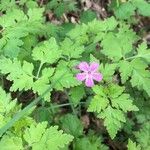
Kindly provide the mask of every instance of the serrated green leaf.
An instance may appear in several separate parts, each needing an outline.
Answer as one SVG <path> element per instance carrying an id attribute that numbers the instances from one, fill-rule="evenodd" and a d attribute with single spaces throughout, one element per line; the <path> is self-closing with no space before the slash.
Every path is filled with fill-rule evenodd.
<path id="1" fill-rule="evenodd" d="M 29 18 L 29 21 L 33 21 L 31 22 L 36 21 L 38 20 L 39 21 L 43 20 L 42 15 L 43 17 L 44 8 L 32 8 L 34 9 L 29 9 L 27 14 Z"/>
<path id="2" fill-rule="evenodd" d="M 20 137 L 12 136 L 3 136 L 3 137 L 0 141 L 0 146 L 2 150 L 23 150 L 23 143 L 21 138 Z"/>
<path id="3" fill-rule="evenodd" d="M 122 48 L 121 52 L 124 58 L 127 54 L 128 54 L 132 52 L 133 48 L 133 43 L 134 43 L 138 40 L 138 36 L 136 34 L 130 27 L 130 26 L 123 23 L 121 24 L 120 22 L 120 25 L 119 32 L 116 34 L 117 38 L 119 41 L 118 45 L 120 45 L 121 50 Z"/>
<path id="4" fill-rule="evenodd" d="M 83 98 L 85 94 L 85 90 L 83 86 L 78 86 L 71 88 L 71 89 L 69 93 L 70 97 L 70 101 L 72 102 L 74 106 L 77 106 L 82 98 Z"/>
<path id="5" fill-rule="evenodd" d="M 109 100 L 105 97 L 101 97 L 98 95 L 94 96 L 94 97 L 91 102 L 88 108 L 88 111 L 91 112 L 95 112 L 99 113 L 106 108 L 109 104 Z"/>
<path id="6" fill-rule="evenodd" d="M 16 7 L 15 2 L 16 1 L 8 0 L 1 0 L 0 10 L 3 11 L 7 10 L 9 8 L 13 8 L 11 7 L 15 8 Z"/>
<path id="7" fill-rule="evenodd" d="M 46 41 L 39 46 L 35 47 L 33 50 L 32 55 L 34 60 L 38 60 L 42 62 L 43 63 L 47 63 L 51 64 L 55 62 L 59 59 L 61 55 L 61 51 L 58 48 L 57 42 L 56 42 L 55 38 L 51 38 L 47 41 Z"/>
<path id="8" fill-rule="evenodd" d="M 84 47 L 76 43 L 75 43 L 68 38 L 64 38 L 66 39 L 61 43 L 61 45 L 60 49 L 62 50 L 62 54 L 66 56 L 68 56 L 69 59 L 74 58 L 80 58 L 82 53 L 83 53 L 84 49 Z"/>
<path id="9" fill-rule="evenodd" d="M 110 32 L 106 34 L 105 35 L 101 43 L 102 48 L 103 46 L 102 53 L 105 55 L 109 58 L 115 61 L 121 60 L 120 59 L 125 57 L 126 55 L 132 51 L 132 47 L 134 42 L 138 39 L 136 34 L 132 31 L 134 30 L 129 29 L 129 26 L 120 23 L 119 33 L 118 31 L 118 33 Z M 123 39 L 125 40 L 122 40 Z"/>
<path id="10" fill-rule="evenodd" d="M 4 115 L 8 113 L 13 109 L 14 109 L 14 108 L 16 105 L 16 100 L 11 101 L 11 95 L 10 94 L 6 94 L 6 93 L 0 86 L 0 114 L 4 114 Z"/>
<path id="11" fill-rule="evenodd" d="M 136 57 L 144 58 L 149 64 L 150 62 L 150 49 L 147 48 L 147 46 L 146 42 L 141 43 L 138 47 L 137 52 L 138 50 L 138 53 Z"/>
<path id="12" fill-rule="evenodd" d="M 77 138 L 78 137 L 82 135 L 83 133 L 83 126 L 81 122 L 76 116 L 69 114 L 66 115 L 61 118 L 62 128 L 65 132 L 72 135 Z"/>
<path id="13" fill-rule="evenodd" d="M 38 150 L 42 149 L 47 150 L 51 149 L 55 150 L 59 150 L 59 149 L 64 147 L 64 146 L 69 144 L 73 139 L 74 138 L 70 135 L 64 134 L 62 130 L 58 130 L 58 127 L 56 126 L 48 128 L 45 127 L 47 127 L 47 123 L 45 122 L 43 122 L 36 125 L 37 126 L 32 125 L 31 127 L 26 129 L 24 136 L 25 141 L 31 146 L 33 150 Z"/>
<path id="14" fill-rule="evenodd" d="M 97 18 L 96 13 L 90 10 L 86 10 L 88 11 L 83 11 L 85 12 L 81 13 L 80 18 L 81 22 L 86 23 L 90 22 L 91 21 L 96 18 Z"/>
<path id="15" fill-rule="evenodd" d="M 27 90 L 31 88 L 33 83 L 33 74 L 32 76 L 33 68 L 34 68 L 32 63 L 29 63 L 24 61 L 23 65 L 20 71 L 21 74 L 18 76 L 12 76 L 11 71 L 7 78 L 8 80 L 13 81 L 14 81 L 13 84 L 10 89 L 12 91 L 17 91 L 17 90 L 21 91 L 23 89 Z"/>
<path id="16" fill-rule="evenodd" d="M 110 18 L 105 19 L 107 20 L 102 21 L 96 20 L 96 19 L 91 22 L 88 23 L 88 31 L 89 33 L 98 35 L 102 34 L 103 36 L 102 31 L 106 32 L 114 30 L 118 24 L 118 23 L 114 17 L 110 17 Z"/>
<path id="17" fill-rule="evenodd" d="M 66 34 L 72 39 L 76 39 L 76 41 L 78 44 L 82 44 L 88 42 L 88 35 L 86 34 L 88 30 L 88 26 L 84 24 L 80 25 L 75 25 L 77 26 Z"/>
<path id="18" fill-rule="evenodd" d="M 148 121 L 144 123 L 141 128 L 140 131 L 136 132 L 135 133 L 136 138 L 141 147 L 141 149 L 145 150 L 149 150 L 150 148 L 150 122 Z"/>
<path id="19" fill-rule="evenodd" d="M 37 91 L 38 95 L 42 95 L 48 88 L 49 86 L 50 78 L 54 72 L 54 68 L 46 68 L 42 70 L 42 73 L 41 77 L 40 77 L 34 82 L 32 86 L 32 90 L 36 93 Z M 50 99 L 50 91 L 46 93 L 44 97 L 45 102 L 46 101 L 49 101 Z"/>
<path id="20" fill-rule="evenodd" d="M 117 98 L 113 99 L 112 102 L 112 106 L 118 109 L 120 108 L 121 109 L 125 112 L 130 111 L 138 111 L 139 110 L 136 106 L 132 104 L 134 102 L 130 99 L 130 95 L 128 94 L 123 94 Z"/>
<path id="21" fill-rule="evenodd" d="M 33 74 L 32 76 L 33 68 L 34 68 L 32 63 L 29 63 L 25 61 L 24 61 L 22 66 L 21 63 L 16 59 L 15 58 L 12 62 L 10 59 L 4 58 L 0 60 L 0 61 L 3 65 L 0 66 L 0 71 L 5 74 L 8 74 L 7 79 L 11 81 L 14 81 L 10 89 L 12 91 L 17 91 L 18 89 L 20 90 L 24 89 L 27 90 L 31 88 L 33 83 Z"/>
<path id="22" fill-rule="evenodd" d="M 150 4 L 144 0 L 133 0 L 132 2 L 134 6 L 136 6 L 138 10 L 139 14 L 140 14 L 144 16 L 150 16 L 150 10 L 149 12 L 150 8 Z"/>
<path id="23" fill-rule="evenodd" d="M 105 111 L 101 113 L 97 116 L 100 118 L 103 118 L 104 120 L 104 124 L 106 127 L 111 138 L 113 139 L 116 135 L 118 130 L 120 130 L 120 129 L 122 125 L 122 123 L 126 121 L 124 114 L 121 110 L 115 109 L 113 109 L 113 108 L 109 106 L 110 107 L 108 107 L 104 110 Z"/>
<path id="24" fill-rule="evenodd" d="M 15 8 L 13 8 L 5 12 L 7 13 L 3 15 L 2 16 L 0 19 L 0 25 L 1 25 L 3 29 L 1 41 L 3 41 L 2 48 L 2 52 L 7 56 L 11 58 L 16 58 L 21 50 L 21 46 L 23 45 L 23 40 L 20 38 L 25 37 L 30 33 L 34 34 L 38 34 L 42 31 L 41 30 L 43 27 L 42 22 L 43 24 L 42 12 L 43 14 L 43 8 L 36 8 L 28 10 L 27 14 L 25 14 L 22 10 Z"/>
<path id="25" fill-rule="evenodd" d="M 9 39 L 9 40 L 5 46 L 3 47 L 4 55 L 10 57 L 11 58 L 15 58 L 17 55 L 18 57 L 18 55 L 20 51 L 20 46 L 24 45 L 23 44 L 23 43 L 20 39 L 16 39 L 12 38 L 13 39 Z"/>
<path id="26" fill-rule="evenodd" d="M 132 79 L 130 80 L 133 87 L 135 87 L 135 86 L 139 88 L 137 89 L 141 89 L 139 90 L 144 89 L 147 93 L 149 96 L 150 94 L 150 87 L 149 89 L 150 85 L 150 72 L 147 70 L 144 69 L 147 67 L 147 64 L 143 61 L 139 59 L 136 59 L 132 61 L 131 64 L 133 68 Z"/>
<path id="27" fill-rule="evenodd" d="M 128 145 L 127 146 L 128 150 L 141 150 L 141 149 L 140 145 L 138 145 L 134 142 L 129 139 L 128 141 Z"/>
<path id="28" fill-rule="evenodd" d="M 95 150 L 108 150 L 108 147 L 106 145 L 102 144 L 102 141 L 100 137 L 94 136 L 89 134 L 88 136 L 82 138 L 78 138 L 75 142 L 75 150 L 92 150 L 90 149 Z"/>
<path id="29" fill-rule="evenodd" d="M 99 85 L 96 85 L 92 88 L 94 92 L 98 95 L 103 96 L 101 97 L 106 97 L 105 90 L 105 88 L 101 85 L 97 86 Z"/>
<path id="30" fill-rule="evenodd" d="M 72 72 L 69 67 L 70 67 L 69 64 L 71 65 L 71 63 L 70 61 L 68 65 L 68 62 L 62 61 L 60 61 L 58 66 L 57 67 L 54 75 L 51 80 L 52 82 L 53 83 L 59 79 L 59 80 L 56 84 L 55 82 L 54 88 L 58 90 L 63 90 L 63 88 L 68 88 L 73 87 L 81 84 L 80 83 L 78 80 L 77 80 Z M 64 76 L 61 78 L 59 77 Z"/>
<path id="31" fill-rule="evenodd" d="M 121 94 L 122 96 L 123 91 L 124 93 L 125 87 L 121 86 L 119 86 L 116 84 L 110 84 L 108 88 L 108 91 L 106 91 L 109 97 L 113 99 L 119 97 Z"/>
<path id="32" fill-rule="evenodd" d="M 122 58 L 123 56 L 122 52 L 122 48 L 119 44 L 119 40 L 118 39 L 115 35 L 114 33 L 110 32 L 109 33 L 105 35 L 104 39 L 102 40 L 101 44 L 103 48 L 102 53 L 107 56 L 111 59 L 118 60 Z M 113 44 L 113 48 L 112 46 Z"/>
<path id="33" fill-rule="evenodd" d="M 100 72 L 101 72 L 103 76 L 103 80 L 108 81 L 112 81 L 113 76 L 114 72 L 115 74 L 116 64 L 104 64 L 106 65 L 102 64 L 100 66 Z"/>
<path id="34" fill-rule="evenodd" d="M 131 104 L 134 102 L 130 99 L 130 95 L 124 93 L 125 87 L 122 87 L 115 84 L 112 84 L 106 87 L 98 86 L 94 86 L 93 90 L 96 94 L 93 99 L 92 99 L 88 108 L 88 111 L 97 113 L 99 118 L 104 119 L 104 125 L 105 125 L 108 132 L 112 139 L 116 136 L 118 130 L 120 130 L 122 126 L 123 125 L 121 124 L 126 122 L 125 113 L 127 113 L 127 111 L 137 111 L 138 109 L 135 105 Z"/>
<path id="35" fill-rule="evenodd" d="M 124 61 L 120 61 L 119 64 L 119 70 L 121 74 L 121 79 L 122 83 L 125 83 L 131 75 L 132 73 L 132 68 L 130 64 L 130 62 L 123 60 Z M 125 68 L 126 68 L 126 69 L 125 70 Z"/>
<path id="36" fill-rule="evenodd" d="M 14 26 L 16 24 L 16 20 L 18 22 L 22 21 L 26 21 L 27 19 L 27 18 L 23 12 L 24 11 L 22 11 L 19 9 L 14 9 L 12 10 L 8 10 L 6 14 L 4 15 L 2 15 L 4 16 L 0 18 L 0 25 L 5 28 L 10 26 Z M 11 11 L 11 14 L 10 12 Z"/>
<path id="37" fill-rule="evenodd" d="M 119 7 L 114 10 L 115 12 L 116 17 L 120 19 L 128 19 L 135 14 L 135 9 L 137 8 L 133 5 L 131 4 L 133 3 L 127 2 L 123 3 L 122 3 Z"/>
<path id="38" fill-rule="evenodd" d="M 29 129 L 28 127 L 25 131 L 24 138 L 27 143 L 28 141 L 29 146 L 31 146 L 35 144 L 33 143 L 38 143 L 42 137 L 46 130 L 47 124 L 47 122 L 41 122 L 43 123 L 39 123 L 36 127 L 35 125 L 31 125 Z"/>

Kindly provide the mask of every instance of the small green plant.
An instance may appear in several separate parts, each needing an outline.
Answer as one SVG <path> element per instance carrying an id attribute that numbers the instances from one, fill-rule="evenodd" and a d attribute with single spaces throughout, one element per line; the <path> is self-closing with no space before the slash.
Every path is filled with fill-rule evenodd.
<path id="1" fill-rule="evenodd" d="M 148 17 L 150 16 L 150 4 L 145 0 L 133 0 L 123 1 L 112 0 L 111 6 L 110 6 L 113 10 L 116 17 L 122 20 L 130 20 L 128 19 L 132 20 L 134 16 L 135 18 L 136 14 L 137 13 L 143 16 Z"/>
<path id="2" fill-rule="evenodd" d="M 149 3 L 143 0 L 123 1 L 112 1 L 112 6 L 115 16 L 106 17 L 104 20 L 96 19 L 96 15 L 93 11 L 88 10 L 81 15 L 81 19 L 78 24 L 68 24 L 56 25 L 47 21 L 46 17 L 47 11 L 51 10 L 60 19 L 63 14 L 75 10 L 79 3 L 76 1 L 65 0 L 61 1 L 42 1 L 38 2 L 31 0 L 22 0 L 18 1 L 12 0 L 2 0 L 0 7 L 1 12 L 0 23 L 0 138 L 0 149 L 3 150 L 67 150 L 71 149 L 76 150 L 103 150 L 114 149 L 115 142 L 124 145 L 122 149 L 134 150 L 150 150 L 149 136 L 150 124 L 149 125 L 150 114 L 149 110 L 150 104 L 149 100 L 150 94 L 150 74 L 149 70 L 150 60 L 150 50 L 146 40 L 138 33 L 133 30 L 130 19 L 136 15 L 149 16 Z"/>
<path id="3" fill-rule="evenodd" d="M 76 11 L 77 9 L 76 4 L 78 3 L 74 0 L 50 0 L 50 1 L 47 5 L 47 11 L 51 10 L 51 11 L 55 12 L 54 13 L 57 17 L 61 17 L 63 13 L 64 14 L 67 13 L 71 11 Z"/>

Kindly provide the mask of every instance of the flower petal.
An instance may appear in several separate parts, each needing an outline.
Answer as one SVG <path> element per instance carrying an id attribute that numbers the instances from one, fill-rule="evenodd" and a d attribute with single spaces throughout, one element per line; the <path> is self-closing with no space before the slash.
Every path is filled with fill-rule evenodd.
<path id="1" fill-rule="evenodd" d="M 79 73 L 76 75 L 76 79 L 80 81 L 82 81 L 86 79 L 86 73 Z"/>
<path id="2" fill-rule="evenodd" d="M 93 73 L 92 76 L 93 79 L 99 82 L 100 81 L 101 81 L 103 77 L 102 74 L 101 74 L 97 72 L 98 73 Z"/>
<path id="3" fill-rule="evenodd" d="M 94 72 L 98 70 L 99 66 L 99 64 L 94 62 L 90 64 L 90 67 L 89 71 Z"/>
<path id="4" fill-rule="evenodd" d="M 94 86 L 94 82 L 92 76 L 88 76 L 90 77 L 86 78 L 85 84 L 87 87 L 91 87 Z"/>
<path id="5" fill-rule="evenodd" d="M 88 72 L 89 71 L 89 67 L 88 63 L 84 62 L 81 62 L 78 66 L 81 71 Z"/>

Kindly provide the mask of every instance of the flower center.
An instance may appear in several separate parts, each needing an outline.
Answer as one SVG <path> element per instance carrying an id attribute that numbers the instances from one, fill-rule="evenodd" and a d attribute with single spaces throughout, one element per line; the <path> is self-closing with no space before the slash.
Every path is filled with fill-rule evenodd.
<path id="1" fill-rule="evenodd" d="M 88 74 L 91 74 L 91 71 L 88 71 Z"/>

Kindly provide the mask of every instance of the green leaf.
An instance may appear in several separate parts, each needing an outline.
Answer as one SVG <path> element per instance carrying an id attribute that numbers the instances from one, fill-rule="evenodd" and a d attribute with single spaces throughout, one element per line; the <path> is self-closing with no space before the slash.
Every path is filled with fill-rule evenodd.
<path id="1" fill-rule="evenodd" d="M 6 58 L 2 58 L 0 61 L 2 64 L 0 67 L 0 69 L 1 73 L 7 75 L 7 79 L 14 82 L 10 88 L 11 91 L 15 91 L 19 90 L 19 91 L 23 90 L 28 91 L 26 90 L 32 89 L 34 93 L 38 93 L 36 94 L 41 95 L 48 89 L 50 82 L 50 78 L 53 74 L 55 69 L 53 68 L 46 68 L 42 69 L 42 74 L 35 77 L 33 74 L 34 67 L 32 63 L 29 63 L 25 61 L 24 61 L 22 65 L 21 62 L 16 59 L 15 58 L 12 62 L 11 60 Z M 45 101 L 49 101 L 50 99 L 50 92 L 47 92 L 43 97 Z M 39 68 L 40 70 L 37 71 L 41 71 L 41 69 L 42 68 Z"/>
<path id="2" fill-rule="evenodd" d="M 141 149 L 140 145 L 138 145 L 134 142 L 129 139 L 128 141 L 128 145 L 127 146 L 128 150 L 141 150 Z"/>
<path id="3" fill-rule="evenodd" d="M 33 68 L 34 68 L 32 63 L 27 63 L 29 62 L 24 61 L 22 67 L 21 64 L 18 60 L 14 59 L 12 62 L 11 60 L 6 58 L 2 58 L 0 61 L 3 65 L 0 66 L 0 71 L 5 74 L 8 74 L 7 79 L 11 81 L 14 81 L 10 89 L 12 91 L 17 91 L 18 89 L 20 90 L 24 89 L 27 90 L 31 88 L 33 83 L 33 74 L 32 76 Z"/>
<path id="4" fill-rule="evenodd" d="M 100 72 L 101 72 L 103 76 L 103 80 L 106 81 L 112 81 L 114 73 L 115 73 L 116 65 L 117 64 L 104 64 L 106 65 L 102 64 L 100 66 Z"/>
<path id="5" fill-rule="evenodd" d="M 96 18 L 97 18 L 96 13 L 90 10 L 86 10 L 88 11 L 83 11 L 85 12 L 81 13 L 80 17 L 80 21 L 84 23 L 87 23 L 91 21 Z"/>
<path id="6" fill-rule="evenodd" d="M 150 73 L 147 69 L 146 71 L 147 64 L 143 61 L 139 59 L 136 59 L 132 61 L 131 64 L 133 68 L 132 77 L 132 79 L 130 80 L 133 87 L 135 87 L 135 85 L 138 89 L 142 90 L 140 89 L 144 89 L 150 97 L 150 74 Z"/>
<path id="7" fill-rule="evenodd" d="M 36 93 L 37 91 L 38 95 L 42 95 L 48 88 L 49 86 L 50 78 L 54 72 L 54 68 L 45 68 L 42 70 L 42 74 L 41 77 L 40 77 L 34 82 L 32 86 L 32 90 Z M 50 92 L 47 92 L 44 96 L 44 100 L 47 101 L 51 100 L 50 99 Z"/>
<path id="8" fill-rule="evenodd" d="M 5 28 L 11 26 L 13 26 L 17 24 L 17 22 L 24 21 L 28 20 L 27 19 L 27 18 L 23 12 L 24 11 L 22 11 L 19 9 L 12 9 L 12 10 L 8 10 L 7 13 L 0 18 L 0 25 Z M 9 12 L 11 11 L 11 13 Z"/>
<path id="9" fill-rule="evenodd" d="M 84 24 L 80 25 L 76 25 L 76 27 L 67 33 L 67 37 L 68 36 L 72 39 L 73 39 L 79 44 L 83 44 L 88 42 L 88 37 L 87 33 L 88 29 L 88 26 Z"/>
<path id="10" fill-rule="evenodd" d="M 132 4 L 137 7 L 139 14 L 141 14 L 141 15 L 149 17 L 150 16 L 150 12 L 149 9 L 150 11 L 150 6 L 149 2 L 147 2 L 144 0 L 134 0 L 130 2 L 134 3 Z"/>
<path id="11" fill-rule="evenodd" d="M 77 86 L 72 88 L 71 88 L 69 93 L 70 97 L 70 101 L 72 102 L 74 106 L 77 106 L 80 102 L 80 101 L 85 95 L 85 90 L 83 86 Z"/>
<path id="12" fill-rule="evenodd" d="M 150 148 L 150 122 L 148 121 L 144 123 L 141 128 L 140 131 L 136 132 L 135 133 L 135 134 L 137 141 L 140 145 L 142 150 L 149 150 Z"/>
<path id="13" fill-rule="evenodd" d="M 38 21 L 36 20 L 41 21 L 43 20 L 42 15 L 43 17 L 44 8 L 32 8 L 34 9 L 29 9 L 27 14 L 29 18 L 29 22 L 32 21 L 33 22 L 34 21 Z"/>
<path id="14" fill-rule="evenodd" d="M 82 53 L 83 53 L 84 49 L 84 47 L 78 44 L 73 42 L 73 41 L 68 38 L 64 38 L 66 39 L 61 43 L 61 47 L 60 48 L 62 52 L 63 55 L 68 56 L 69 59 L 74 58 L 80 58 Z"/>
<path id="15" fill-rule="evenodd" d="M 128 80 L 132 73 L 132 68 L 130 64 L 130 62 L 123 60 L 121 61 L 120 61 L 118 65 L 119 65 L 119 70 L 121 74 L 121 79 L 122 83 L 124 83 Z"/>
<path id="16" fill-rule="evenodd" d="M 107 86 L 109 87 L 108 88 L 106 92 L 109 97 L 113 99 L 118 97 L 121 96 L 125 89 L 125 87 L 121 86 L 116 85 L 118 84 L 111 84 Z"/>
<path id="17" fill-rule="evenodd" d="M 121 5 L 115 9 L 114 8 L 115 15 L 117 18 L 125 20 L 123 19 L 129 19 L 130 17 L 135 15 L 135 9 L 136 9 L 134 5 L 133 6 L 131 2 L 124 2 L 126 3 L 121 3 Z"/>
<path id="18" fill-rule="evenodd" d="M 14 113 L 16 113 L 19 109 L 20 111 L 20 106 L 17 105 L 17 101 L 16 99 L 12 100 L 11 95 L 12 94 L 7 94 L 2 88 L 1 86 L 0 89 L 0 128 L 7 124 L 8 121 L 12 118 Z"/>
<path id="19" fill-rule="evenodd" d="M 33 83 L 33 74 L 32 76 L 33 69 L 34 67 L 32 63 L 29 63 L 25 61 L 23 63 L 22 70 L 19 71 L 23 72 L 19 75 L 21 76 L 17 76 L 12 78 L 11 73 L 11 71 L 7 78 L 8 79 L 11 81 L 12 79 L 14 82 L 10 89 L 12 91 L 17 91 L 19 89 L 21 91 L 23 89 L 27 90 L 31 88 Z"/>
<path id="20" fill-rule="evenodd" d="M 102 48 L 103 46 L 102 53 L 105 55 L 109 58 L 115 61 L 121 60 L 120 59 L 125 57 L 126 55 L 132 51 L 132 47 L 134 42 L 138 39 L 137 35 L 132 31 L 134 30 L 129 29 L 129 26 L 124 24 L 119 23 L 121 24 L 120 25 L 119 31 L 118 33 L 110 32 L 106 34 L 105 35 L 101 43 Z M 122 40 L 123 39 L 125 40 Z"/>
<path id="21" fill-rule="evenodd" d="M 31 125 L 29 129 L 28 127 L 25 131 L 24 138 L 27 143 L 28 141 L 29 146 L 35 145 L 33 144 L 36 143 L 40 142 L 40 140 L 45 132 L 46 131 L 47 123 L 48 122 L 41 122 L 43 123 L 39 123 L 36 127 L 35 125 Z"/>
<path id="22" fill-rule="evenodd" d="M 72 135 L 77 138 L 78 137 L 82 135 L 83 133 L 83 126 L 81 122 L 76 116 L 69 114 L 66 115 L 61 118 L 62 128 L 65 132 Z"/>
<path id="23" fill-rule="evenodd" d="M 46 41 L 39 46 L 35 47 L 33 50 L 32 55 L 34 60 L 38 60 L 42 62 L 43 63 L 47 63 L 52 64 L 57 61 L 60 57 L 61 55 L 61 51 L 60 51 L 56 42 L 55 38 L 51 38 L 47 41 Z"/>
<path id="24" fill-rule="evenodd" d="M 125 112 L 130 111 L 138 111 L 139 110 L 136 106 L 132 104 L 133 102 L 130 98 L 129 94 L 123 94 L 117 98 L 113 99 L 112 104 L 112 106 L 118 109 L 120 108 L 121 109 Z"/>
<path id="25" fill-rule="evenodd" d="M 60 79 L 54 86 L 55 89 L 59 90 L 63 90 L 63 88 L 68 88 L 73 87 L 79 85 L 80 85 L 80 83 L 75 77 L 70 69 L 68 65 L 69 65 L 70 64 L 72 63 L 70 61 L 69 64 L 67 63 L 69 62 L 61 61 L 60 61 L 58 66 L 57 67 L 54 75 L 51 80 L 52 84 L 53 83 L 59 79 Z M 61 78 L 59 77 L 64 76 Z"/>
<path id="26" fill-rule="evenodd" d="M 150 49 L 147 48 L 147 46 L 146 42 L 141 43 L 138 47 L 137 52 L 138 50 L 138 53 L 136 57 L 144 58 L 149 64 L 150 62 L 150 58 L 149 60 L 150 56 Z"/>
<path id="27" fill-rule="evenodd" d="M 7 10 L 8 9 L 13 7 L 14 9 L 15 7 L 15 1 L 9 0 L 1 0 L 0 10 L 3 11 Z"/>
<path id="28" fill-rule="evenodd" d="M 16 58 L 19 54 L 21 50 L 21 46 L 23 45 L 23 41 L 22 38 L 27 36 L 29 34 L 38 34 L 40 33 L 42 28 L 43 28 L 43 19 L 42 17 L 44 9 L 42 8 L 29 9 L 29 10 L 26 15 L 22 10 L 15 8 L 11 8 L 13 9 L 7 9 L 9 10 L 5 12 L 7 13 L 3 15 L 2 16 L 0 19 L 0 27 L 1 25 L 3 30 L 1 40 L 2 42 L 0 47 L 2 48 L 1 51 L 4 55 L 9 57 L 12 58 Z"/>
<path id="29" fill-rule="evenodd" d="M 55 150 L 59 150 L 59 149 L 64 147 L 64 146 L 69 144 L 73 139 L 74 138 L 70 135 L 64 134 L 62 130 L 58 130 L 58 128 L 59 127 L 55 126 L 49 128 L 45 128 L 47 127 L 47 123 L 45 122 L 43 122 L 38 124 L 36 125 L 37 126 L 33 125 L 29 128 L 26 129 L 24 136 L 25 141 L 31 146 L 33 150 L 37 150 L 42 149 L 47 150 L 51 149 Z"/>
<path id="30" fill-rule="evenodd" d="M 107 98 L 96 95 L 96 97 L 95 95 L 91 102 L 88 108 L 88 111 L 91 112 L 95 112 L 99 113 L 103 110 L 108 106 L 109 102 Z"/>
<path id="31" fill-rule="evenodd" d="M 88 32 L 91 32 L 93 34 L 94 32 L 97 36 L 97 33 L 99 36 L 99 32 L 101 35 L 103 30 L 105 32 L 111 31 L 115 29 L 117 27 L 118 23 L 114 17 L 110 17 L 110 18 L 105 19 L 107 20 L 101 21 L 95 19 L 91 22 L 88 23 Z"/>
<path id="32" fill-rule="evenodd" d="M 107 34 L 106 35 L 102 41 L 101 44 L 103 48 L 102 53 L 107 56 L 111 59 L 118 60 L 122 58 L 123 57 L 122 50 L 122 49 L 119 44 L 119 40 L 117 38 L 114 33 L 110 32 Z M 112 46 L 113 44 L 113 48 Z"/>
<path id="33" fill-rule="evenodd" d="M 98 115 L 98 117 L 104 119 L 104 125 L 105 125 L 108 132 L 111 138 L 112 138 L 113 140 L 116 135 L 118 130 L 120 130 L 120 129 L 122 125 L 122 122 L 123 124 L 126 120 L 124 114 L 121 110 L 115 109 L 109 106 L 103 111 L 103 112 Z"/>
<path id="34" fill-rule="evenodd" d="M 35 120 L 39 123 L 40 122 L 48 121 L 48 123 L 52 123 L 53 119 L 53 114 L 54 114 L 50 109 L 52 108 L 49 108 L 41 106 L 41 107 L 36 108 L 36 110 L 35 110 L 33 115 Z"/>
<path id="35" fill-rule="evenodd" d="M 132 52 L 133 48 L 133 43 L 134 43 L 138 40 L 138 36 L 136 34 L 130 27 L 130 26 L 123 23 L 120 23 L 120 25 L 119 32 L 116 34 L 117 38 L 119 41 L 118 45 L 120 45 L 121 50 L 122 48 L 121 52 L 124 58 L 127 54 L 128 54 Z"/>
<path id="36" fill-rule="evenodd" d="M 90 63 L 94 62 L 99 63 L 101 62 L 95 57 L 91 54 L 90 55 Z"/>
<path id="37" fill-rule="evenodd" d="M 27 126 L 32 126 L 30 125 L 35 124 L 35 120 L 27 115 L 30 115 L 32 113 L 33 109 L 31 110 L 30 111 L 26 113 L 26 115 L 19 120 L 14 124 L 13 129 L 12 129 L 14 134 L 20 137 L 22 136 L 23 133 L 24 135 L 24 130 L 25 130 Z"/>
<path id="38" fill-rule="evenodd" d="M 144 90 L 149 96 L 150 94 L 150 88 L 149 90 L 150 84 L 150 74 L 148 70 L 147 69 L 148 66 L 147 61 L 149 61 L 147 53 L 147 49 L 146 51 L 144 47 L 144 51 L 142 51 L 142 50 L 138 48 L 138 52 L 139 54 L 135 56 L 132 57 L 130 57 L 134 59 L 130 62 L 129 62 L 126 60 L 120 61 L 119 66 L 120 67 L 119 70 L 121 73 L 122 84 L 123 83 L 125 83 L 130 76 L 131 78 L 131 80 L 130 81 L 133 87 L 137 87 L 140 90 Z M 146 53 L 146 55 L 143 55 L 143 53 Z M 145 47 L 144 45 L 143 44 L 141 45 Z M 126 69 L 126 70 L 124 69 L 125 67 Z"/>
<path id="39" fill-rule="evenodd" d="M 51 0 L 48 4 L 48 8 L 53 10 L 57 17 L 59 17 L 63 16 L 61 15 L 70 11 L 75 11 L 76 9 L 76 2 L 74 0 L 64 1 L 65 0 L 61 1 L 61 4 L 59 1 Z"/>
<path id="40" fill-rule="evenodd" d="M 33 0 L 29 1 L 27 0 L 25 4 L 26 4 L 26 7 L 31 9 L 34 8 L 38 8 L 38 3 L 35 1 L 31 1 Z M 24 1 L 25 0 L 23 0 L 23 1 Z"/>
<path id="41" fill-rule="evenodd" d="M 6 93 L 0 86 L 0 114 L 4 115 L 8 114 L 11 110 L 13 110 L 16 105 L 16 100 L 11 101 L 13 100 L 11 100 L 11 95 L 10 94 L 6 94 Z"/>
<path id="42" fill-rule="evenodd" d="M 130 99 L 130 95 L 124 93 L 125 87 L 122 87 L 115 84 L 111 84 L 106 87 L 99 86 L 95 86 L 94 85 L 93 90 L 96 94 L 93 99 L 92 99 L 88 108 L 88 111 L 97 113 L 98 117 L 102 119 L 104 119 L 104 124 L 109 134 L 112 139 L 116 136 L 118 130 L 120 130 L 122 126 L 122 124 L 126 122 L 125 113 L 127 113 L 129 111 L 137 111 L 138 109 L 135 105 L 131 104 L 133 103 L 132 99 Z"/>
<path id="43" fill-rule="evenodd" d="M 3 150 L 23 150 L 24 148 L 23 147 L 23 143 L 21 138 L 20 137 L 12 136 L 3 136 L 1 140 L 0 141 L 0 148 Z"/>
<path id="44" fill-rule="evenodd" d="M 75 142 L 75 150 L 108 150 L 108 147 L 106 145 L 102 144 L 102 140 L 99 136 L 97 137 L 96 135 L 92 135 L 90 134 L 85 137 L 81 138 L 77 138 L 77 140 Z"/>
<path id="45" fill-rule="evenodd" d="M 18 55 L 20 51 L 20 46 L 24 45 L 23 44 L 22 40 L 18 39 L 16 39 L 12 38 L 11 40 L 10 38 L 8 42 L 7 40 L 7 44 L 3 47 L 4 55 L 10 57 L 11 58 L 15 58 L 17 55 L 18 57 Z"/>
<path id="46" fill-rule="evenodd" d="M 64 74 L 64 75 L 60 80 L 60 81 L 55 84 L 54 88 L 58 90 L 63 90 L 63 88 L 68 88 L 73 87 L 79 85 L 79 83 L 75 78 L 71 72 L 67 69 L 64 69 L 60 70 L 56 69 L 56 71 L 53 77 L 52 78 L 52 83 L 56 81 L 58 79 Z"/>
<path id="47" fill-rule="evenodd" d="M 88 106 L 88 111 L 91 112 L 95 112 L 99 113 L 105 109 L 109 104 L 109 100 L 108 100 L 103 87 L 101 86 L 96 85 L 96 86 L 93 87 L 93 90 L 96 94 L 90 103 L 89 108 Z"/>

